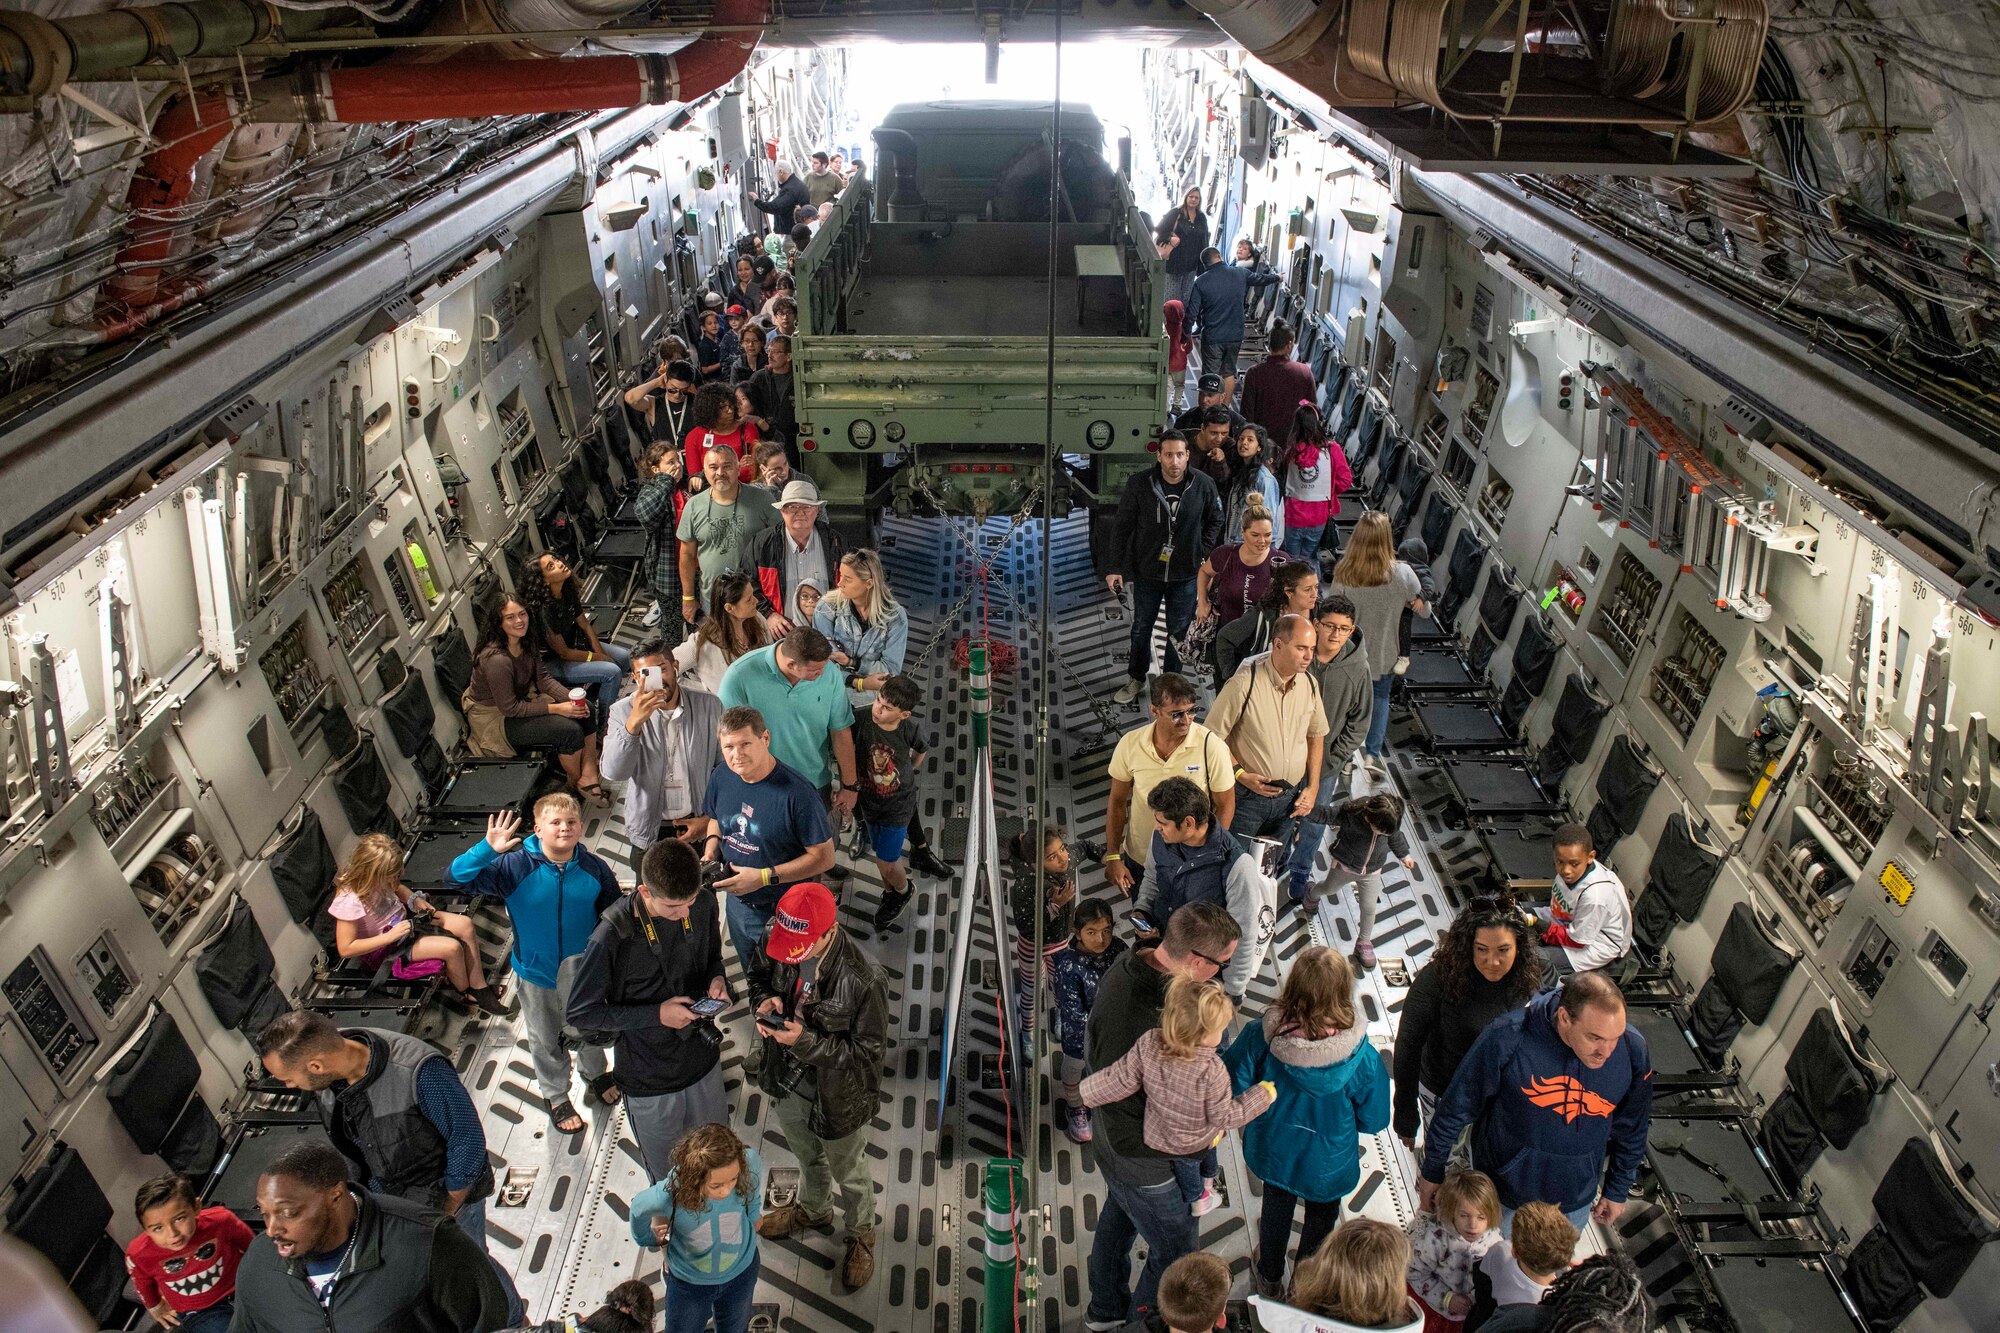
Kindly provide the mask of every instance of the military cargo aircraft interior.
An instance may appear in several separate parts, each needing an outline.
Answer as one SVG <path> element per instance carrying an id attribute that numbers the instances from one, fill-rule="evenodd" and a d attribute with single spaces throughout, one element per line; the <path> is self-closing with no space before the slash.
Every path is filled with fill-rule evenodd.
<path id="1" fill-rule="evenodd" d="M 1987 1333 L 2000 1327 L 2000 526 L 2000 0 L 10 0 L 0 22 L 0 1333 L 1207 1333 Z"/>

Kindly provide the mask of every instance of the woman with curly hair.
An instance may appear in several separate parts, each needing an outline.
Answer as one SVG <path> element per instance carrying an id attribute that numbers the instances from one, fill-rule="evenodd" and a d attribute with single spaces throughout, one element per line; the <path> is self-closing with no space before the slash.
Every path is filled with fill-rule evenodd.
<path id="1" fill-rule="evenodd" d="M 702 1333 L 712 1317 L 715 1333 L 747 1333 L 760 1264 L 755 1226 L 762 1209 L 764 1165 L 759 1154 L 725 1125 L 712 1123 L 692 1128 L 676 1142 L 667 1174 L 634 1199 L 630 1216 L 632 1235 L 643 1248 L 666 1250 L 666 1333 Z"/>
<path id="2" fill-rule="evenodd" d="M 709 447 L 715 445 L 728 446 L 746 465 L 760 437 L 755 424 L 744 420 L 736 390 L 725 378 L 704 383 L 695 391 L 689 410 L 689 427 L 683 441 L 684 459 L 691 492 L 704 488 L 703 472 Z M 740 476 L 743 481 L 754 480 L 746 471 Z"/>
<path id="3" fill-rule="evenodd" d="M 1412 1150 L 1421 1120 L 1428 1124 L 1436 1102 L 1477 1037 L 1495 1018 L 1526 1005 L 1541 987 L 1542 958 L 1511 896 L 1475 897 L 1442 936 L 1431 962 L 1415 975 L 1404 1004 L 1395 1048 L 1393 1129 Z"/>

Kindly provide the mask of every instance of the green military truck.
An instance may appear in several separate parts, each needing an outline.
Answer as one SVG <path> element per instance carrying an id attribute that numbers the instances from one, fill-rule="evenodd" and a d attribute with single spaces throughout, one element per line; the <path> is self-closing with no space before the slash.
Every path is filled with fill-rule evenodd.
<path id="1" fill-rule="evenodd" d="M 849 185 L 795 267 L 801 320 L 794 346 L 794 381 L 804 462 L 837 513 L 1010 515 L 1030 506 L 1048 440 L 1050 138 L 1055 118 L 1050 103 L 950 101 L 898 105 L 875 132 L 874 179 Z M 1159 312 L 1161 269 L 1146 221 L 1134 207 L 1126 171 L 1107 160 L 1104 127 L 1085 105 L 1063 104 L 1056 246 L 1053 447 L 1061 462 L 1054 512 L 1113 505 L 1125 477 L 1150 465 L 1149 446 L 1167 410 L 1166 352 Z"/>

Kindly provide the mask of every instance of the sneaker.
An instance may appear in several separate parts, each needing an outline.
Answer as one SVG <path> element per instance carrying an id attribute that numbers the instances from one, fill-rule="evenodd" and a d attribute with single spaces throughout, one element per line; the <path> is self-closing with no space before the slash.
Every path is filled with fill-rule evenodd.
<path id="1" fill-rule="evenodd" d="M 1250 1273 L 1252 1294 L 1267 1300 L 1280 1301 L 1285 1297 L 1283 1276 L 1274 1279 L 1264 1276 L 1261 1270 L 1260 1247 L 1253 1247 Z"/>
<path id="2" fill-rule="evenodd" d="M 851 1291 L 865 1286 L 873 1277 L 875 1270 L 875 1233 L 873 1227 L 849 1237 L 842 1273 L 844 1285 Z"/>
<path id="3" fill-rule="evenodd" d="M 809 1217 L 800 1205 L 791 1202 L 764 1213 L 756 1225 L 756 1234 L 767 1239 L 781 1239 L 802 1231 L 831 1232 L 833 1222 L 831 1210 L 817 1218 Z M 871 1232 L 871 1258 L 872 1254 L 872 1236 Z"/>
<path id="4" fill-rule="evenodd" d="M 911 870 L 927 877 L 938 879 L 951 879 L 955 873 L 954 869 L 939 858 L 928 844 L 922 847 L 911 847 L 908 857 Z"/>
<path id="5" fill-rule="evenodd" d="M 657 626 L 660 622 L 662 615 L 661 606 L 657 600 L 652 602 L 642 621 L 643 626 L 649 628 Z"/>
<path id="6" fill-rule="evenodd" d="M 872 918 L 872 924 L 877 931 L 883 931 L 894 922 L 910 901 L 913 895 L 910 891 L 899 892 L 885 889 L 878 907 Z"/>
<path id="7" fill-rule="evenodd" d="M 1353 953 L 1354 960 L 1362 971 L 1367 972 L 1374 970 L 1377 965 L 1377 957 L 1371 939 L 1363 938 L 1356 941 Z"/>
<path id="8" fill-rule="evenodd" d="M 1134 703 L 1146 689 L 1148 683 L 1143 680 L 1133 680 L 1129 678 L 1126 682 L 1113 692 L 1113 699 L 1120 705 L 1128 706 Z"/>
<path id="9" fill-rule="evenodd" d="M 1410 664 L 1410 658 L 1406 656 L 1399 656 L 1395 661 L 1391 671 L 1398 676 L 1402 676 L 1406 674 Z"/>
<path id="10" fill-rule="evenodd" d="M 1221 1198 L 1211 1185 L 1204 1189 L 1202 1196 L 1190 1204 L 1190 1211 L 1192 1215 L 1198 1217 L 1203 1216 L 1220 1206 Z"/>
<path id="11" fill-rule="evenodd" d="M 1124 1319 L 1102 1320 L 1086 1318 L 1084 1326 L 1087 1333 L 1114 1333 L 1127 1327 L 1129 1321 Z"/>
<path id="12" fill-rule="evenodd" d="M 1385 757 L 1378 754 L 1365 754 L 1363 761 L 1364 767 L 1371 778 L 1377 781 L 1386 781 L 1388 777 L 1388 770 Z"/>
<path id="13" fill-rule="evenodd" d="M 1081 1144 L 1091 1142 L 1093 1137 L 1088 1110 L 1079 1106 L 1071 1106 L 1066 1109 L 1063 1125 L 1064 1132 L 1073 1142 Z"/>

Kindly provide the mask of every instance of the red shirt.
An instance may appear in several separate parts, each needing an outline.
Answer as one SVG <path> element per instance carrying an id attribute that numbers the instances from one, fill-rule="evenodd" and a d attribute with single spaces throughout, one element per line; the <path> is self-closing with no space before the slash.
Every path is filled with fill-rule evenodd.
<path id="1" fill-rule="evenodd" d="M 754 481 L 754 468 L 751 452 L 760 438 L 755 425 L 747 421 L 731 432 L 713 432 L 715 444 L 728 446 L 738 453 L 740 461 L 739 475 L 742 482 Z M 684 442 L 684 454 L 686 461 L 686 475 L 690 478 L 702 477 L 708 436 L 712 433 L 703 427 L 691 427 L 686 435 Z"/>
<path id="2" fill-rule="evenodd" d="M 126 1265 L 144 1305 L 152 1309 L 163 1299 L 174 1312 L 190 1312 L 209 1308 L 233 1295 L 237 1267 L 254 1236 L 249 1227 L 227 1207 L 213 1206 L 200 1210 L 195 1234 L 182 1251 L 168 1251 L 143 1232 L 126 1248 Z"/>

